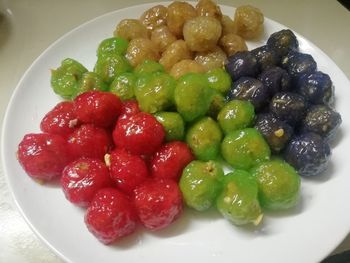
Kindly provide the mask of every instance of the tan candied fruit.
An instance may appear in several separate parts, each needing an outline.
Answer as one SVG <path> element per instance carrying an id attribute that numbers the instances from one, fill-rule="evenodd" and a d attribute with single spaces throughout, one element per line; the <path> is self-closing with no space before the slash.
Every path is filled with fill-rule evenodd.
<path id="1" fill-rule="evenodd" d="M 225 15 L 223 15 L 220 21 L 221 21 L 222 29 L 222 35 L 225 35 L 231 33 L 236 33 L 235 23 L 234 22 L 229 16 Z"/>
<path id="2" fill-rule="evenodd" d="M 161 26 L 154 29 L 151 34 L 151 39 L 157 46 L 160 52 L 164 52 L 170 44 L 171 44 L 177 40 L 175 36 L 172 34 L 167 26 Z"/>
<path id="3" fill-rule="evenodd" d="M 259 9 L 249 5 L 245 5 L 237 8 L 235 14 L 234 18 L 234 22 L 236 27 L 236 33 L 242 37 L 246 39 L 251 39 L 255 38 L 259 36 L 263 30 L 263 27 L 264 17 L 262 13 Z"/>
<path id="4" fill-rule="evenodd" d="M 212 49 L 216 46 L 219 39 L 221 35 L 221 31 L 222 31 L 220 22 L 216 19 L 212 17 L 204 17 L 200 16 L 191 19 L 186 22 L 184 26 L 183 31 L 184 38 L 190 50 L 195 51 L 208 51 Z"/>
<path id="5" fill-rule="evenodd" d="M 192 54 L 184 40 L 179 39 L 181 40 L 177 40 L 168 46 L 168 47 L 163 53 L 161 59 L 160 57 L 159 63 L 163 65 L 166 70 L 168 71 L 172 68 L 174 64 L 181 60 L 186 59 L 190 59 L 192 58 Z"/>
<path id="6" fill-rule="evenodd" d="M 139 20 L 135 19 L 122 19 L 117 26 L 115 31 L 114 32 L 114 36 L 118 36 L 128 40 L 128 41 L 137 38 L 148 38 L 148 32 L 146 28 Z"/>
<path id="7" fill-rule="evenodd" d="M 178 38 L 182 38 L 183 34 L 183 26 L 186 21 L 196 16 L 197 14 L 195 8 L 190 4 L 186 2 L 175 1 L 168 6 L 168 11 L 167 24 L 169 28 L 170 32 L 171 32 Z"/>
<path id="8" fill-rule="evenodd" d="M 157 48 L 155 44 L 150 40 L 146 38 L 135 38 L 137 39 L 132 39 L 129 43 L 127 50 L 126 55 L 125 55 L 129 62 L 133 67 L 135 67 L 145 60 L 151 60 L 158 61 L 160 56 Z"/>
<path id="9" fill-rule="evenodd" d="M 248 50 L 246 43 L 244 39 L 238 35 L 231 33 L 226 35 L 225 35 L 220 39 L 219 44 L 228 56 L 229 56 L 233 55 L 239 51 L 244 51 Z"/>
<path id="10" fill-rule="evenodd" d="M 185 59 L 178 62 L 172 67 L 169 73 L 172 76 L 176 79 L 177 79 L 184 75 L 188 73 L 203 73 L 206 71 L 204 67 L 200 64 L 193 60 L 189 59 Z"/>
<path id="11" fill-rule="evenodd" d="M 198 16 L 210 16 L 216 18 L 220 20 L 222 16 L 222 13 L 220 8 L 214 1 L 210 0 L 199 0 L 195 8 Z"/>
<path id="12" fill-rule="evenodd" d="M 196 53 L 194 60 L 205 68 L 206 71 L 208 71 L 215 68 L 222 68 L 226 62 L 227 58 L 226 54 L 221 48 L 217 47 L 212 51 L 206 52 L 200 52 Z"/>
<path id="13" fill-rule="evenodd" d="M 140 20 L 143 25 L 149 30 L 151 31 L 160 26 L 166 25 L 167 21 L 167 16 L 168 12 L 166 7 L 162 5 L 157 5 L 147 10 L 141 15 Z"/>

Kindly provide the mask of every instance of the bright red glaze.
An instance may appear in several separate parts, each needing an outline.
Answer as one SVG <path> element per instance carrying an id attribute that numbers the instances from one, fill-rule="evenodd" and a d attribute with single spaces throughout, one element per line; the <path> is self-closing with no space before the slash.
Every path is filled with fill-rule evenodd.
<path id="1" fill-rule="evenodd" d="M 83 93 L 76 97 L 74 101 L 74 105 L 75 111 L 79 120 L 83 123 L 91 123 L 97 126 L 102 127 L 109 127 L 114 125 L 120 113 L 122 108 L 122 104 L 119 97 L 110 92 L 94 91 L 89 91 Z"/>
<path id="2" fill-rule="evenodd" d="M 63 135 L 65 136 L 71 133 L 78 124 L 77 117 L 74 110 L 74 106 L 73 102 L 69 101 L 64 101 L 59 103 L 50 111 L 45 115 L 40 124 L 40 130 L 47 133 Z"/>
<path id="3" fill-rule="evenodd" d="M 125 119 L 129 117 L 130 116 L 135 115 L 135 114 L 140 112 L 141 111 L 139 107 L 138 102 L 135 100 L 125 100 L 127 101 L 122 101 L 122 109 L 119 117 L 118 120 L 123 119 Z"/>
<path id="4" fill-rule="evenodd" d="M 169 178 L 178 181 L 180 177 L 185 166 L 193 160 L 196 159 L 195 158 L 187 144 L 183 142 L 179 141 L 174 141 L 165 144 L 156 152 L 153 158 L 150 163 L 151 171 L 151 176 L 159 178 Z"/>
<path id="5" fill-rule="evenodd" d="M 129 235 L 136 229 L 137 223 L 137 216 L 133 205 L 126 195 L 114 188 L 106 188 L 98 191 L 92 201 L 85 214 L 85 222 L 89 230 L 98 240 L 107 245 L 120 238 Z"/>
<path id="6" fill-rule="evenodd" d="M 61 173 L 66 164 L 71 160 L 68 154 L 67 144 L 65 140 L 62 136 L 53 134 L 44 133 L 36 134 L 32 133 L 24 136 L 18 147 L 17 157 L 21 165 L 28 175 L 34 178 L 44 180 L 50 180 L 61 175 Z"/>
<path id="7" fill-rule="evenodd" d="M 62 176 L 60 180 L 63 191 L 67 199 L 72 203 L 78 206 L 85 207 L 89 205 L 95 194 L 100 189 L 112 186 L 112 182 L 110 178 L 108 169 L 105 164 L 101 160 L 97 159 L 85 158 L 81 158 L 67 165 L 62 172 Z"/>
<path id="8" fill-rule="evenodd" d="M 158 230 L 166 227 L 179 217 L 183 207 L 182 196 L 178 186 L 175 181 L 168 179 L 151 179 L 146 181 L 134 190 L 134 203 L 140 220 L 145 227 L 152 230 Z"/>
<path id="9" fill-rule="evenodd" d="M 128 194 L 132 194 L 133 190 L 147 178 L 149 173 L 146 165 L 144 160 L 140 156 L 132 154 L 123 149 L 118 149 L 118 148 L 110 153 L 110 164 L 109 168 L 110 170 L 110 175 L 112 179 L 116 184 L 119 189 Z"/>
<path id="10" fill-rule="evenodd" d="M 97 127 L 92 124 L 83 124 L 74 131 L 68 138 L 68 148 L 70 152 L 74 159 L 78 158 L 83 157 L 95 158 L 103 160 L 105 155 L 112 146 L 112 141 L 111 136 L 104 128 Z"/>
<path id="11" fill-rule="evenodd" d="M 118 121 L 116 126 L 113 132 L 113 139 L 116 146 L 120 148 L 124 148 L 134 154 L 139 155 L 149 155 L 154 153 L 161 145 L 163 141 L 165 136 L 165 132 L 163 127 L 156 119 L 152 114 L 141 112 L 131 116 L 127 119 L 122 119 Z"/>

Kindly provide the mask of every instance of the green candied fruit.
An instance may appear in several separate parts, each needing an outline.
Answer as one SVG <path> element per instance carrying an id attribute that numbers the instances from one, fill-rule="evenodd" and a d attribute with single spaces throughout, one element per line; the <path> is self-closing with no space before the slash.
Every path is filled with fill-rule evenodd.
<path id="1" fill-rule="evenodd" d="M 75 97 L 87 91 L 95 90 L 102 91 L 106 91 L 108 90 L 108 86 L 102 79 L 99 75 L 94 72 L 85 72 L 82 76 L 78 83 L 77 89 L 74 94 L 73 97 Z"/>
<path id="2" fill-rule="evenodd" d="M 183 140 L 184 136 L 185 124 L 180 114 L 176 112 L 158 112 L 154 114 L 154 115 L 159 122 L 161 123 L 165 130 L 166 134 L 166 141 Z"/>
<path id="3" fill-rule="evenodd" d="M 208 82 L 210 87 L 218 91 L 223 94 L 226 94 L 230 88 L 232 83 L 231 77 L 230 76 L 224 69 L 220 68 L 216 68 L 207 72 L 206 75 Z"/>
<path id="4" fill-rule="evenodd" d="M 227 134 L 232 131 L 248 127 L 252 125 L 254 121 L 255 117 L 255 113 L 253 104 L 248 101 L 240 100 L 231 100 L 222 108 L 217 117 L 217 119 L 221 127 L 225 134 Z"/>
<path id="5" fill-rule="evenodd" d="M 210 117 L 203 117 L 203 118 L 194 123 L 188 130 L 186 136 L 186 141 L 189 146 L 197 159 L 206 161 L 213 160 L 217 158 L 220 152 L 220 145 L 223 135 L 221 130 L 218 124 Z"/>
<path id="6" fill-rule="evenodd" d="M 177 110 L 182 116 L 186 122 L 190 122 L 196 119 L 204 116 L 208 110 L 212 99 L 213 90 L 209 88 L 208 83 L 204 75 L 199 73 L 188 73 L 179 79 L 176 87 L 174 95 L 175 103 Z"/>
<path id="7" fill-rule="evenodd" d="M 119 55 L 123 55 L 126 53 L 128 46 L 128 42 L 126 39 L 119 37 L 111 37 L 113 38 L 104 39 L 99 45 L 97 51 L 97 55 L 98 57 L 114 55 L 116 54 Z"/>
<path id="8" fill-rule="evenodd" d="M 95 65 L 94 72 L 101 76 L 102 80 L 109 84 L 113 81 L 116 76 L 122 73 L 127 72 L 131 72 L 132 68 L 126 58 L 120 55 L 117 54 L 106 56 L 99 56 Z"/>
<path id="9" fill-rule="evenodd" d="M 164 66 L 159 63 L 155 61 L 151 60 L 145 60 L 135 68 L 134 72 L 138 74 L 146 73 L 163 72 L 164 72 Z"/>
<path id="10" fill-rule="evenodd" d="M 226 175 L 223 180 L 223 189 L 218 197 L 216 201 L 216 206 L 218 210 L 225 218 L 229 220 L 233 223 L 237 225 L 242 225 L 252 223 L 257 226 L 261 222 L 263 215 L 259 202 L 258 197 L 258 185 L 254 177 L 249 173 L 245 171 L 239 170 L 234 170 L 234 171 Z"/>
<path id="11" fill-rule="evenodd" d="M 181 177 L 179 182 L 179 186 L 181 191 L 183 195 L 184 200 L 187 205 L 192 208 L 199 211 L 203 211 L 208 209 L 215 204 L 215 201 L 220 192 L 222 187 L 221 182 L 224 175 L 223 169 L 217 162 L 211 161 L 206 162 L 195 160 L 188 164 L 184 169 Z"/>
<path id="12" fill-rule="evenodd" d="M 300 177 L 294 168 L 284 161 L 279 159 L 268 161 L 260 164 L 256 167 L 252 169 L 252 173 L 255 177 L 258 183 L 259 193 L 259 199 L 262 207 L 269 209 L 276 210 L 287 209 L 295 206 L 299 200 L 300 186 Z"/>
<path id="13" fill-rule="evenodd" d="M 224 96 L 221 93 L 217 92 L 216 91 L 212 97 L 212 98 L 207 114 L 209 116 L 216 120 L 218 115 L 218 114 L 225 105 L 226 103 Z"/>
<path id="14" fill-rule="evenodd" d="M 122 100 L 127 100 L 131 99 L 135 97 L 134 90 L 137 78 L 135 74 L 130 72 L 125 72 L 116 76 L 112 83 L 111 83 L 109 88 L 110 92 L 111 92 L 116 95 Z"/>
<path id="15" fill-rule="evenodd" d="M 138 79 L 137 79 L 134 91 L 141 110 L 145 112 L 151 113 L 155 113 L 159 111 L 164 111 L 174 104 L 173 103 L 174 90 L 176 86 L 176 82 L 174 78 L 168 74 L 163 72 L 156 72 L 152 73 L 146 73 L 139 75 Z"/>
<path id="16" fill-rule="evenodd" d="M 61 63 L 60 67 L 51 71 L 51 84 L 53 89 L 55 93 L 59 95 L 65 99 L 71 99 L 76 93 L 78 87 L 78 83 L 84 73 L 88 71 L 84 66 L 75 60 L 70 58 L 65 58 Z"/>
<path id="17" fill-rule="evenodd" d="M 251 168 L 261 162 L 269 160 L 270 156 L 270 149 L 268 145 L 260 133 L 254 128 L 246 128 L 244 129 L 236 130 L 226 135 L 223 140 L 221 144 L 221 153 L 223 157 L 229 164 L 235 168 L 247 170 Z"/>

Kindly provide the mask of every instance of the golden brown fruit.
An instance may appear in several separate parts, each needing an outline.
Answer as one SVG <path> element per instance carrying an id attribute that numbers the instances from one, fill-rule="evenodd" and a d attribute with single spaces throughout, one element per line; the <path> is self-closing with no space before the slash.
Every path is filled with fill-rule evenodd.
<path id="1" fill-rule="evenodd" d="M 175 36 L 172 34 L 167 26 L 161 26 L 154 29 L 151 34 L 151 39 L 157 46 L 160 52 L 164 52 L 170 44 L 171 44 L 177 40 Z"/>
<path id="2" fill-rule="evenodd" d="M 148 32 L 146 28 L 139 20 L 135 19 L 122 19 L 117 26 L 115 31 L 114 32 L 114 36 L 118 36 L 123 38 L 129 41 L 130 40 L 137 38 L 148 38 Z"/>
<path id="3" fill-rule="evenodd" d="M 225 35 L 220 39 L 219 44 L 228 56 L 230 56 L 238 52 L 239 51 L 243 51 L 248 50 L 247 46 L 244 39 L 238 35 L 231 33 L 226 35 Z"/>
<path id="4" fill-rule="evenodd" d="M 222 68 L 226 62 L 227 58 L 226 54 L 221 48 L 217 47 L 212 51 L 206 52 L 200 52 L 196 53 L 194 60 L 205 68 L 206 71 L 208 71 L 215 68 Z"/>
<path id="5" fill-rule="evenodd" d="M 168 6 L 168 11 L 167 24 L 169 28 L 170 32 L 171 32 L 178 38 L 182 38 L 183 32 L 183 26 L 186 21 L 196 16 L 197 14 L 195 8 L 190 4 L 186 2 L 182 2 L 176 1 L 174 2 Z"/>
<path id="6" fill-rule="evenodd" d="M 229 16 L 225 15 L 223 15 L 220 21 L 221 21 L 222 29 L 222 35 L 225 35 L 231 33 L 236 33 L 235 23 L 234 22 Z"/>
<path id="7" fill-rule="evenodd" d="M 147 10 L 141 15 L 140 20 L 143 25 L 149 30 L 151 31 L 160 26 L 166 25 L 168 12 L 166 7 L 162 5 L 157 5 Z"/>
<path id="8" fill-rule="evenodd" d="M 210 16 L 216 18 L 220 20 L 222 16 L 222 13 L 220 8 L 214 1 L 210 0 L 199 0 L 195 8 L 198 16 Z"/>
<path id="9" fill-rule="evenodd" d="M 206 71 L 204 67 L 200 64 L 193 60 L 189 59 L 185 59 L 176 63 L 171 69 L 169 73 L 172 76 L 176 79 L 177 79 L 184 75 L 188 73 L 203 73 Z"/>
<path id="10" fill-rule="evenodd" d="M 262 13 L 259 9 L 249 5 L 245 5 L 237 8 L 235 14 L 234 18 L 234 22 L 236 27 L 236 33 L 242 37 L 246 39 L 251 39 L 255 38 L 259 36 L 263 30 L 263 27 L 264 17 Z"/>
<path id="11" fill-rule="evenodd" d="M 160 56 L 157 48 L 155 44 L 150 40 L 146 38 L 135 38 L 137 39 L 132 39 L 129 43 L 129 45 L 125 56 L 133 67 L 135 67 L 139 64 L 145 60 L 151 60 L 158 61 Z"/>
<path id="12" fill-rule="evenodd" d="M 168 71 L 172 68 L 174 64 L 181 60 L 186 59 L 190 59 L 192 58 L 192 54 L 184 40 L 177 40 L 168 46 L 168 48 L 163 52 L 162 56 L 159 61 L 159 63 L 163 65 L 166 70 Z"/>

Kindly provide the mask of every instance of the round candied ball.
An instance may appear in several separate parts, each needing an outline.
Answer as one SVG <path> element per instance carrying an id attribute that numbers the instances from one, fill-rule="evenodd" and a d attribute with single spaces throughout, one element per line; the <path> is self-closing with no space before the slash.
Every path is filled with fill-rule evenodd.
<path id="1" fill-rule="evenodd" d="M 302 122 L 301 129 L 305 132 L 314 132 L 320 134 L 324 138 L 330 139 L 334 138 L 337 130 L 342 122 L 341 115 L 330 107 L 326 105 L 315 105 L 310 107 L 307 112 L 305 117 Z"/>
<path id="2" fill-rule="evenodd" d="M 170 32 L 171 32 L 178 38 L 182 38 L 183 36 L 183 27 L 186 21 L 197 16 L 196 10 L 195 9 L 191 4 L 186 2 L 174 1 L 168 7 L 167 25 L 168 25 Z"/>
<path id="3" fill-rule="evenodd" d="M 109 88 L 108 85 L 103 79 L 100 75 L 95 72 L 85 72 L 79 80 L 78 83 L 77 88 L 75 92 L 72 97 L 73 98 L 85 92 L 90 91 L 96 90 L 97 91 L 108 91 Z M 121 59 L 123 60 L 118 61 L 118 67 L 121 68 L 125 68 L 121 70 L 128 70 L 129 66 L 125 59 Z"/>
<path id="4" fill-rule="evenodd" d="M 228 62 L 225 66 L 226 71 L 230 74 L 233 81 L 237 80 L 241 77 L 254 77 L 259 73 L 257 60 L 255 57 L 251 52 L 247 51 L 240 51 L 231 56 L 228 57 Z"/>
<path id="5" fill-rule="evenodd" d="M 147 10 L 141 15 L 140 20 L 143 25 L 149 30 L 151 31 L 160 26 L 166 25 L 168 12 L 167 11 L 167 7 L 166 7 L 162 5 L 157 5 Z"/>
<path id="6" fill-rule="evenodd" d="M 151 41 L 155 43 L 157 46 L 160 52 L 164 52 L 168 47 L 171 44 L 177 40 L 175 36 L 172 34 L 167 26 L 161 26 L 154 29 L 151 34 Z"/>
<path id="7" fill-rule="evenodd" d="M 128 43 L 129 42 L 125 39 L 120 37 L 111 37 L 113 38 L 109 38 L 105 39 L 101 42 L 100 43 L 97 50 L 97 56 L 107 56 L 113 54 L 115 54 L 124 55 L 127 49 Z"/>
<path id="8" fill-rule="evenodd" d="M 257 111 L 263 108 L 266 104 L 270 95 L 269 90 L 260 80 L 254 78 L 248 77 L 242 77 L 235 81 L 234 81 L 227 95 L 227 100 L 229 101 L 235 99 L 247 100 L 252 103 Z"/>
<path id="9" fill-rule="evenodd" d="M 334 101 L 334 89 L 332 81 L 329 75 L 324 73 L 320 71 L 317 71 L 312 73 L 306 74 L 300 78 L 296 89 L 298 93 L 302 95 L 310 102 L 314 104 L 321 104 L 332 105 Z"/>
<path id="10" fill-rule="evenodd" d="M 272 152 L 277 153 L 284 149 L 287 144 L 291 138 L 293 134 L 293 128 L 287 123 L 278 119 L 271 113 L 260 113 L 257 117 L 255 124 L 255 128 L 261 133 L 271 148 Z"/>
<path id="11" fill-rule="evenodd" d="M 141 111 L 139 107 L 138 102 L 135 100 L 124 100 L 126 101 L 122 101 L 122 108 L 121 112 L 117 121 L 122 120 L 120 119 L 125 119 L 129 118 L 129 116 L 135 115 L 135 114 L 140 112 Z"/>
<path id="12" fill-rule="evenodd" d="M 159 59 L 159 63 L 163 65 L 166 71 L 167 70 L 168 71 L 178 62 L 185 59 L 192 59 L 192 54 L 187 45 L 185 41 L 181 39 L 179 39 L 170 44 L 167 48 L 162 54 L 161 58 Z"/>
<path id="13" fill-rule="evenodd" d="M 134 73 L 139 77 L 141 74 L 146 73 L 146 74 L 158 72 L 164 72 L 164 67 L 159 63 L 155 61 L 151 60 L 145 60 L 134 69 Z"/>
<path id="14" fill-rule="evenodd" d="M 185 132 L 185 124 L 183 119 L 179 113 L 177 112 L 166 112 L 162 111 L 164 112 L 158 112 L 153 115 L 156 117 L 157 121 L 161 123 L 165 130 L 166 134 L 165 140 L 169 142 L 170 141 L 183 140 Z"/>
<path id="15" fill-rule="evenodd" d="M 229 33 L 222 36 L 219 41 L 219 45 L 220 45 L 227 55 L 227 56 L 231 56 L 235 54 L 240 51 L 246 51 L 249 49 L 248 48 L 244 39 L 238 35 L 234 33 Z"/>
<path id="16" fill-rule="evenodd" d="M 239 7 L 238 7 L 235 12 L 234 19 L 237 34 L 241 36 L 246 39 L 251 39 L 255 38 L 259 36 L 263 30 L 264 17 L 262 13 L 259 9 L 249 5 L 244 5 Z"/>
<path id="17" fill-rule="evenodd" d="M 117 75 L 110 85 L 109 92 L 116 95 L 122 100 L 126 100 L 133 99 L 135 96 L 134 92 L 134 88 L 136 81 L 137 77 L 136 74 L 130 72 L 126 72 L 118 75 Z"/>
<path id="18" fill-rule="evenodd" d="M 222 13 L 220 8 L 214 1 L 210 0 L 199 0 L 195 8 L 198 16 L 208 16 L 213 17 L 220 20 L 222 16 Z"/>
<path id="19" fill-rule="evenodd" d="M 262 82 L 264 86 L 268 87 L 270 95 L 271 96 L 272 96 L 278 92 L 283 91 L 290 91 L 291 89 L 291 79 L 287 71 L 279 67 L 270 67 L 262 72 L 258 77 L 258 79 Z"/>
<path id="20" fill-rule="evenodd" d="M 230 17 L 226 15 L 222 15 L 221 19 L 220 20 L 222 27 L 222 34 L 223 36 L 231 33 L 236 33 L 235 23 L 234 22 Z"/>
<path id="21" fill-rule="evenodd" d="M 182 76 L 188 73 L 203 73 L 206 71 L 205 67 L 201 64 L 194 60 L 188 59 L 184 59 L 174 64 L 169 73 L 172 76 L 176 79 L 178 79 Z"/>
<path id="22" fill-rule="evenodd" d="M 221 35 L 222 30 L 220 22 L 216 19 L 212 17 L 206 17 L 200 16 L 191 19 L 187 21 L 184 25 L 183 30 L 184 39 L 186 42 L 190 50 L 202 52 L 211 50 L 216 46 L 219 39 Z"/>
<path id="23" fill-rule="evenodd" d="M 270 102 L 269 108 L 272 113 L 277 117 L 282 120 L 287 122 L 294 127 L 297 123 L 301 121 L 305 115 L 308 106 L 306 101 L 303 96 L 296 93 L 290 92 L 279 92 L 274 95 Z"/>
<path id="24" fill-rule="evenodd" d="M 146 38 L 135 38 L 130 41 L 129 44 L 127 51 L 125 56 L 129 62 L 133 67 L 135 67 L 147 59 L 152 60 L 158 61 L 160 57 L 159 50 L 158 50 L 156 45 L 150 40 Z"/>
<path id="25" fill-rule="evenodd" d="M 272 49 L 266 45 L 265 45 L 252 50 L 251 49 L 251 53 L 256 57 L 259 69 L 261 71 L 267 70 L 267 69 L 275 66 L 279 64 L 280 58 L 275 50 Z"/>
<path id="26" fill-rule="evenodd" d="M 230 89 L 232 82 L 232 81 L 229 74 L 222 68 L 217 68 L 210 70 L 205 74 L 208 81 L 209 87 L 219 92 L 224 95 Z"/>
<path id="27" fill-rule="evenodd" d="M 326 170 L 330 159 L 331 153 L 330 147 L 326 140 L 319 135 L 315 133 L 311 132 L 307 132 L 293 138 L 289 143 L 286 148 L 284 152 L 284 159 L 296 169 L 298 173 L 302 176 L 316 176 Z"/>
<path id="28" fill-rule="evenodd" d="M 114 36 L 123 38 L 129 41 L 130 40 L 137 38 L 148 38 L 148 32 L 146 27 L 137 19 L 122 19 L 118 24 L 114 32 Z"/>
<path id="29" fill-rule="evenodd" d="M 298 50 L 299 46 L 299 44 L 297 38 L 293 32 L 289 29 L 284 29 L 270 35 L 270 36 L 267 41 L 267 46 L 270 46 L 269 47 L 277 52 L 279 56 L 283 56 L 288 54 L 287 53 L 291 50 Z"/>
<path id="30" fill-rule="evenodd" d="M 221 48 L 217 47 L 214 50 L 206 52 L 197 52 L 194 59 L 197 63 L 201 64 L 205 69 L 205 71 L 208 71 L 217 68 L 223 68 L 227 60 L 227 55 Z"/>

